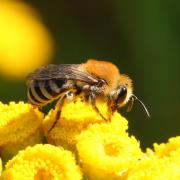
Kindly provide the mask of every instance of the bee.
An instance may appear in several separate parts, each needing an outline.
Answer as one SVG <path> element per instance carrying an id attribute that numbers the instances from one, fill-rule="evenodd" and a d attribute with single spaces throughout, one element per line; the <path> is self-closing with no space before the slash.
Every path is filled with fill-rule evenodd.
<path id="1" fill-rule="evenodd" d="M 51 131 L 55 126 L 57 122 L 60 117 L 62 107 L 65 99 L 71 99 L 78 94 L 82 92 L 86 98 L 87 102 L 91 104 L 95 111 L 99 113 L 103 119 L 105 119 L 98 109 L 96 105 L 96 100 L 99 99 L 103 101 L 107 102 L 109 114 L 111 115 L 118 109 L 128 104 L 127 112 L 132 109 L 134 101 L 137 100 L 140 104 L 148 117 L 151 117 L 146 107 L 142 101 L 133 94 L 133 88 L 132 81 L 126 74 L 121 74 L 116 66 L 110 62 L 106 61 L 100 61 L 92 59 L 88 59 L 86 63 L 78 64 L 63 64 L 59 65 L 51 64 L 40 68 L 29 74 L 27 78 L 28 94 L 28 98 L 30 103 L 35 106 L 41 107 L 46 105 L 56 99 L 59 99 L 57 103 L 58 109 L 55 121 L 49 131 Z"/>

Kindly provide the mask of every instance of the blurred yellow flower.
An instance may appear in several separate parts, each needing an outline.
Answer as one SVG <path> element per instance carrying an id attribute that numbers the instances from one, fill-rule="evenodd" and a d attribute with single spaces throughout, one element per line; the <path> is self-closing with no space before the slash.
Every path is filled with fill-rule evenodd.
<path id="1" fill-rule="evenodd" d="M 53 43 L 52 38 L 50 34 L 42 23 L 33 9 L 28 5 L 21 1 L 0 1 L 0 73 L 3 75 L 12 79 L 22 79 L 30 72 L 36 68 L 49 62 L 53 53 Z"/>
<path id="2" fill-rule="evenodd" d="M 80 169 L 76 164 L 75 159 L 72 153 L 60 147 L 56 147 L 52 145 L 47 144 L 43 145 L 42 144 L 38 144 L 33 147 L 29 147 L 24 150 L 19 152 L 14 158 L 7 163 L 6 168 L 2 176 L 3 176 L 4 179 L 13 180 L 20 180 L 25 179 L 32 180 L 36 179 L 39 180 L 43 179 L 44 180 L 78 180 L 82 179 L 82 175 Z"/>
<path id="3" fill-rule="evenodd" d="M 31 145 L 42 142 L 43 135 L 42 132 L 42 127 L 43 115 L 38 109 L 34 109 L 30 104 L 28 104 L 21 102 L 17 103 L 13 102 L 10 102 L 9 105 L 0 103 L 0 151 L 2 158 L 7 160 L 10 157 L 15 154 L 20 149 L 28 145 Z"/>
<path id="4" fill-rule="evenodd" d="M 73 101 L 66 100 L 63 106 L 60 119 L 56 125 L 52 130 L 52 131 L 48 133 L 48 131 L 51 127 L 54 121 L 55 121 L 55 117 L 57 112 L 57 109 L 53 110 L 51 110 L 47 116 L 46 115 L 43 125 L 44 123 L 44 130 L 48 137 L 48 142 L 55 145 L 61 145 L 66 148 L 73 149 L 75 148 L 76 141 L 76 137 L 91 124 L 105 122 L 105 120 L 93 109 L 92 105 L 89 104 L 85 102 L 82 96 L 79 96 Z M 102 102 L 97 101 L 97 105 L 100 111 L 104 117 L 107 117 L 107 104 Z M 125 131 L 127 128 L 127 122 L 125 119 L 121 120 L 121 128 Z M 113 117 L 114 119 L 118 119 L 120 115 L 116 113 L 115 113 Z"/>
<path id="5" fill-rule="evenodd" d="M 85 131 L 80 134 L 78 138 L 77 146 L 77 150 L 79 155 L 79 160 L 82 167 L 83 172 L 88 178 L 92 180 L 99 179 L 107 180 L 116 179 L 120 179 L 123 174 L 130 168 L 136 164 L 143 155 L 143 154 L 140 148 L 139 143 L 133 136 L 130 137 L 126 131 L 122 130 L 123 121 L 125 121 L 123 117 L 119 115 L 118 117 L 116 114 L 116 118 L 113 118 L 111 122 L 107 123 L 95 124 L 91 126 Z"/>

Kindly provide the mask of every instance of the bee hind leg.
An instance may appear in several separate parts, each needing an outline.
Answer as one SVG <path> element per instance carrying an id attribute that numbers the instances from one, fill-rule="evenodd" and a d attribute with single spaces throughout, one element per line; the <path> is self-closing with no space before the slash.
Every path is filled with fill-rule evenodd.
<path id="1" fill-rule="evenodd" d="M 73 97 L 73 92 L 69 91 L 66 92 L 66 93 L 61 96 L 56 105 L 57 112 L 56 113 L 55 120 L 52 125 L 48 131 L 48 133 L 55 127 L 57 123 L 60 118 L 61 114 L 61 110 L 63 105 L 66 98 L 71 99 L 72 95 Z"/>

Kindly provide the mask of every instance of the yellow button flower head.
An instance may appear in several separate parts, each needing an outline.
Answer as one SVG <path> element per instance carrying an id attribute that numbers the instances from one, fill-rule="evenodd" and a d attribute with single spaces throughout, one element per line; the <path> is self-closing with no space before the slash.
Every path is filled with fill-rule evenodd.
<path id="1" fill-rule="evenodd" d="M 170 138 L 168 143 L 163 143 L 159 145 L 156 142 L 154 145 L 154 151 L 150 150 L 152 149 L 147 149 L 147 155 L 145 159 L 142 159 L 139 163 L 138 162 L 134 168 L 130 169 L 126 177 L 126 179 L 131 180 L 139 180 L 143 179 L 152 180 L 165 180 L 163 179 L 172 180 L 179 180 L 180 178 L 180 136 L 172 138 Z"/>
<path id="2" fill-rule="evenodd" d="M 124 179 L 131 180 L 179 180 L 180 178 L 180 164 L 173 162 L 172 162 L 167 158 L 158 158 L 154 156 L 154 157 L 140 161 L 135 167 L 130 170 L 129 169 L 128 176 L 126 177 L 124 177 Z"/>
<path id="3" fill-rule="evenodd" d="M 6 156 L 9 156 L 14 155 L 17 151 L 25 146 L 32 144 L 38 143 L 42 141 L 43 134 L 42 133 L 42 127 L 43 115 L 38 109 L 34 109 L 30 104 L 27 104 L 23 102 L 16 103 L 14 102 L 10 102 L 9 105 L 0 103 L 0 151 L 2 156 L 6 159 L 9 158 Z"/>
<path id="4" fill-rule="evenodd" d="M 5 179 L 12 180 L 21 180 L 25 179 L 32 180 L 36 179 L 39 180 L 43 179 L 44 180 L 78 180 L 82 179 L 82 175 L 80 171 L 80 169 L 76 164 L 75 159 L 71 152 L 63 149 L 63 148 L 53 146 L 48 144 L 42 145 L 43 144 L 38 144 L 33 147 L 29 147 L 24 150 L 19 152 L 14 158 L 7 163 L 6 168 L 3 174 L 3 178 Z"/>
<path id="5" fill-rule="evenodd" d="M 35 12 L 32 8 L 21 1 L 0 1 L 0 73 L 6 77 L 13 79 L 23 79 L 30 72 L 36 68 L 49 62 L 53 53 L 53 44 L 52 39 L 49 33 L 40 20 Z"/>
<path id="6" fill-rule="evenodd" d="M 44 124 L 44 128 L 45 132 L 48 136 L 48 142 L 52 144 L 59 145 L 61 145 L 66 148 L 73 150 L 75 150 L 76 138 L 77 136 L 91 124 L 96 123 L 101 123 L 106 121 L 93 109 L 92 105 L 89 104 L 85 102 L 82 96 L 79 96 L 73 101 L 66 100 L 63 106 L 60 119 L 57 124 L 52 130 L 49 134 L 48 131 L 52 125 L 55 120 L 56 112 L 57 114 L 57 109 L 55 110 L 51 110 L 47 116 L 45 117 Z M 121 131 L 125 131 L 127 128 L 127 121 L 121 117 L 118 113 L 115 113 L 112 119 L 116 119 L 120 120 L 121 124 Z M 97 102 L 97 104 L 98 108 L 104 117 L 107 117 L 107 104 L 102 102 Z"/>
<path id="7" fill-rule="evenodd" d="M 168 143 L 162 143 L 158 145 L 157 143 L 154 143 L 154 148 L 155 154 L 159 157 L 170 156 L 174 153 L 179 151 L 180 149 L 180 136 L 175 137 L 171 138 L 168 141 Z"/>
<path id="8" fill-rule="evenodd" d="M 133 136 L 131 137 L 124 131 L 122 131 L 122 125 L 124 120 L 122 116 L 115 114 L 116 118 L 112 119 L 111 123 L 95 124 L 91 126 L 85 131 L 80 134 L 78 138 L 77 149 L 79 155 L 79 159 L 83 170 L 85 174 L 89 178 L 93 180 L 100 179 L 106 180 L 116 179 L 120 179 L 123 174 L 131 167 L 135 165 L 139 159 L 143 156 L 138 142 Z"/>

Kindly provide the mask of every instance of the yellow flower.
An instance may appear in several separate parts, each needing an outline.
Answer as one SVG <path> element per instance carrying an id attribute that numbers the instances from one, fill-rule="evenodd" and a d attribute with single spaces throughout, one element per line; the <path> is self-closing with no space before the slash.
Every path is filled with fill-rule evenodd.
<path id="1" fill-rule="evenodd" d="M 39 179 L 48 180 L 61 180 L 59 179 L 68 180 L 78 180 L 82 179 L 82 175 L 80 171 L 80 169 L 76 164 L 75 159 L 72 153 L 60 147 L 56 147 L 52 145 L 44 144 L 46 145 L 38 144 L 33 147 L 29 147 L 24 150 L 19 152 L 14 158 L 7 163 L 6 168 L 2 176 L 3 176 L 4 179 L 13 180 L 19 180 L 23 179 L 34 180 L 34 179 L 41 180 Z"/>
<path id="2" fill-rule="evenodd" d="M 101 123 L 106 121 L 93 109 L 92 105 L 89 104 L 85 102 L 84 101 L 83 97 L 79 96 L 73 101 L 66 100 L 64 104 L 61 112 L 61 116 L 56 125 L 48 134 L 48 131 L 52 125 L 55 120 L 56 112 L 57 114 L 57 109 L 55 110 L 51 110 L 47 116 L 45 117 L 44 124 L 44 130 L 48 137 L 48 142 L 55 145 L 61 145 L 66 148 L 73 150 L 74 150 L 76 142 L 76 137 L 91 124 L 96 123 Z M 115 119 L 120 120 L 121 124 L 121 130 L 124 131 L 127 129 L 127 121 L 121 117 L 118 113 L 115 113 L 111 119 Z M 102 102 L 97 102 L 98 109 L 100 110 L 101 114 L 105 117 L 107 117 L 107 104 Z"/>
<path id="3" fill-rule="evenodd" d="M 139 142 L 132 136 L 131 137 L 124 131 L 122 131 L 122 126 L 124 118 L 116 114 L 116 118 L 112 119 L 111 123 L 95 124 L 91 126 L 85 131 L 80 134 L 78 138 L 77 146 L 77 150 L 79 155 L 79 160 L 81 164 L 83 171 L 87 177 L 93 180 L 100 179 L 106 180 L 105 179 L 109 180 L 114 179 L 120 179 L 123 174 L 131 167 L 135 165 L 137 162 L 143 155 L 139 146 Z"/>
<path id="4" fill-rule="evenodd" d="M 22 102 L 16 103 L 11 101 L 8 105 L 0 102 L 0 153 L 2 157 L 3 163 L 8 159 L 14 155 L 20 150 L 30 145 L 35 147 L 29 147 L 22 151 L 6 164 L 6 168 L 2 173 L 2 178 L 10 180 L 29 179 L 45 179 L 49 180 L 70 179 L 82 179 L 82 173 L 79 166 L 81 166 L 84 176 L 91 180 L 112 180 L 116 179 L 129 180 L 172 180 L 180 180 L 180 136 L 170 138 L 168 142 L 159 144 L 154 143 L 154 150 L 148 148 L 145 154 L 141 151 L 139 142 L 132 136 L 127 133 L 128 125 L 127 120 L 117 112 L 113 114 L 110 120 L 103 119 L 100 114 L 96 112 L 90 104 L 85 102 L 81 95 L 71 101 L 66 100 L 61 110 L 61 116 L 56 125 L 49 133 L 49 130 L 54 122 L 58 106 L 51 110 L 43 121 L 43 115 L 39 110 L 34 108 L 29 104 Z M 98 108 L 103 116 L 107 119 L 108 115 L 108 111 L 107 104 L 97 100 Z M 39 144 L 37 143 L 42 143 L 42 137 L 46 134 L 49 143 L 56 145 L 56 146 Z M 76 165 L 75 156 L 76 155 L 79 165 Z M 61 147 L 55 147 L 61 146 L 72 151 L 65 150 Z M 3 167 L 0 162 L 0 173 Z M 44 132 L 42 132 L 42 125 Z"/>
<path id="5" fill-rule="evenodd" d="M 158 145 L 157 143 L 154 143 L 154 147 L 155 155 L 157 155 L 159 157 L 170 156 L 174 153 L 179 151 L 180 149 L 180 136 L 178 136 L 176 137 L 171 138 L 167 141 L 169 142 L 165 144 L 166 143 L 162 143 Z"/>
<path id="6" fill-rule="evenodd" d="M 129 171 L 126 175 L 125 179 L 132 180 L 139 180 L 143 179 L 152 180 L 165 180 L 163 179 L 172 180 L 179 180 L 180 178 L 180 136 L 177 136 L 179 137 L 170 138 L 168 143 L 163 143 L 159 145 L 156 142 L 154 145 L 154 151 L 150 150 L 152 149 L 147 149 L 147 156 L 143 159 L 137 163 L 135 167 L 129 170 Z"/>
<path id="7" fill-rule="evenodd" d="M 49 62 L 53 53 L 53 45 L 52 38 L 49 33 L 40 20 L 37 14 L 32 8 L 21 1 L 0 1 L 0 73 L 6 77 L 13 79 L 22 79 L 30 72 L 36 68 Z"/>
<path id="8" fill-rule="evenodd" d="M 10 102 L 9 105 L 0 103 L 0 148 L 1 156 L 5 159 L 9 159 L 8 155 L 9 156 L 11 157 L 13 155 L 20 149 L 21 149 L 26 146 L 31 144 L 32 145 L 36 143 L 40 143 L 42 140 L 43 136 L 42 131 L 42 127 L 43 115 L 38 109 L 34 109 L 30 104 L 27 104 L 23 102 L 16 103 L 14 102 Z"/>
<path id="9" fill-rule="evenodd" d="M 163 179 L 170 180 L 179 180 L 180 178 L 180 164 L 171 161 L 167 158 L 158 158 L 154 156 L 154 157 L 149 158 L 141 161 L 129 171 L 127 177 L 124 177 L 124 179 L 131 180 L 165 180 Z"/>

